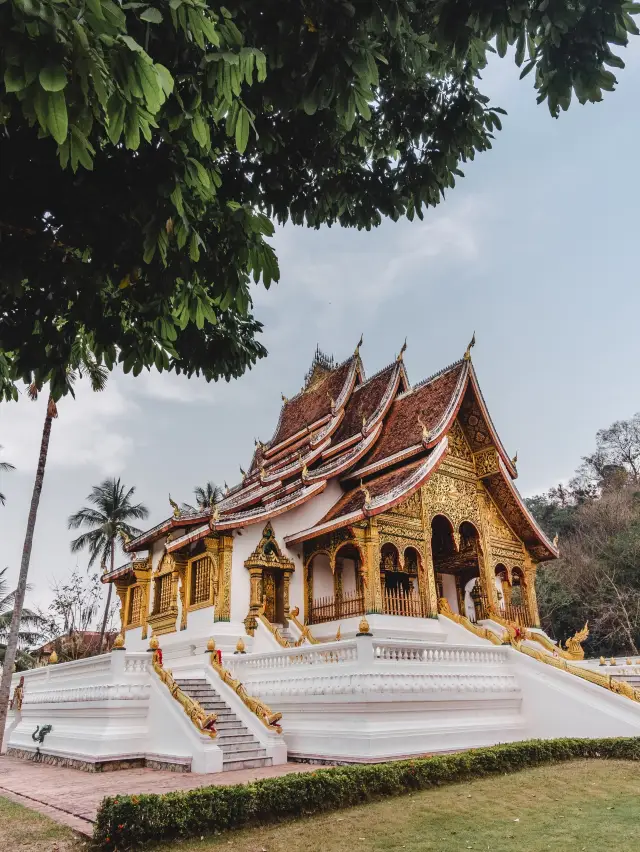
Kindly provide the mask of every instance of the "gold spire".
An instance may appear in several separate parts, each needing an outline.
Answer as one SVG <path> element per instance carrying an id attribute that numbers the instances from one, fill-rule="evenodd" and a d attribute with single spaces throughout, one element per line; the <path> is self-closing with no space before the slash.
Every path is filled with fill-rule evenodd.
<path id="1" fill-rule="evenodd" d="M 403 360 L 403 357 L 405 352 L 407 348 L 407 338 L 405 338 L 405 340 L 397 357 L 397 361 L 399 362 Z"/>
<path id="2" fill-rule="evenodd" d="M 170 493 L 169 496 L 169 500 L 170 504 L 173 509 L 173 517 L 176 518 L 180 518 L 181 514 L 181 512 L 180 508 L 176 502 L 172 500 Z"/>
<path id="3" fill-rule="evenodd" d="M 475 336 L 475 330 L 474 332 L 472 338 L 465 352 L 464 356 L 464 360 L 468 362 L 471 358 L 471 350 L 475 345 L 476 341 Z"/>
<path id="4" fill-rule="evenodd" d="M 354 356 L 359 356 L 359 351 L 361 347 L 363 344 L 363 335 L 362 333 L 354 352 Z"/>
<path id="5" fill-rule="evenodd" d="M 426 442 L 430 439 L 431 435 L 430 431 L 424 422 L 420 413 L 417 418 L 418 423 L 422 428 L 422 441 Z"/>

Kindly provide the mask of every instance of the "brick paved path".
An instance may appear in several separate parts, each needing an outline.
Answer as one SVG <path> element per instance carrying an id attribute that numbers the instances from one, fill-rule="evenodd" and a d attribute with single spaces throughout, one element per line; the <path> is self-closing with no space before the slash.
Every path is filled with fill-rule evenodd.
<path id="1" fill-rule="evenodd" d="M 0 795 L 34 809 L 84 834 L 91 834 L 98 807 L 104 796 L 120 794 L 157 793 L 192 789 L 204 786 L 241 783 L 298 772 L 312 771 L 318 767 L 307 764 L 289 763 L 284 765 L 211 774 L 178 773 L 145 769 L 131 769 L 113 772 L 89 773 L 74 769 L 38 764 L 12 757 L 0 757 Z"/>

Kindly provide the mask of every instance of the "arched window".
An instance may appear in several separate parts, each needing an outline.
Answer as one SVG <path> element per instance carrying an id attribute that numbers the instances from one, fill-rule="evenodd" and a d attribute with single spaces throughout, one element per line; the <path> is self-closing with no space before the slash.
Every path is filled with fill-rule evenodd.
<path id="1" fill-rule="evenodd" d="M 436 515 L 432 521 L 432 551 L 434 558 L 441 557 L 445 557 L 456 552 L 456 548 L 454 539 L 452 523 L 443 515 Z"/>
<path id="2" fill-rule="evenodd" d="M 459 529 L 461 542 L 460 548 L 462 551 L 467 550 L 478 550 L 479 534 L 475 526 L 469 522 L 466 521 L 461 524 Z"/>

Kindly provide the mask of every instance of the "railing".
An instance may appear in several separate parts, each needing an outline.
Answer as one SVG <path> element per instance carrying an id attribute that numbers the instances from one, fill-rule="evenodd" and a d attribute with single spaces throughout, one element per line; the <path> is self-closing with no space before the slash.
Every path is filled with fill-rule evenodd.
<path id="1" fill-rule="evenodd" d="M 298 617 L 299 613 L 299 607 L 295 606 L 289 613 L 289 618 L 295 625 L 304 639 L 310 644 L 317 644 L 320 642 L 311 633 L 308 626 L 299 621 Z"/>
<path id="2" fill-rule="evenodd" d="M 515 623 L 521 628 L 532 627 L 533 623 L 529 615 L 528 609 L 525 604 L 516 605 L 516 604 L 505 603 L 502 613 L 504 618 Z"/>
<path id="3" fill-rule="evenodd" d="M 172 696 L 183 708 L 190 720 L 200 733 L 214 739 L 217 735 L 214 725 L 217 718 L 217 714 L 207 714 L 203 707 L 195 700 L 186 694 L 178 685 L 170 671 L 163 668 L 157 650 L 154 654 L 152 666 L 159 678 L 168 688 Z"/>
<path id="4" fill-rule="evenodd" d="M 355 617 L 365 615 L 364 593 L 356 590 L 356 591 L 345 593 L 341 598 L 331 597 L 323 597 L 313 601 L 309 623 L 312 624 L 318 624 L 350 617 Z"/>
<path id="5" fill-rule="evenodd" d="M 254 654 L 243 656 L 234 656 L 230 663 L 234 670 L 239 669 L 244 671 L 282 669 L 311 665 L 321 665 L 347 663 L 356 661 L 358 656 L 357 648 L 358 640 L 348 640 L 337 643 L 325 643 L 307 647 L 286 649 L 279 653 L 272 653 Z"/>
<path id="6" fill-rule="evenodd" d="M 462 664 L 481 664 L 494 663 L 503 664 L 506 660 L 506 649 L 460 646 L 449 646 L 443 647 L 439 644 L 409 643 L 402 640 L 374 640 L 374 659 L 391 662 L 406 663 L 436 663 L 457 665 Z"/>
<path id="7" fill-rule="evenodd" d="M 218 662 L 217 654 L 214 649 L 210 654 L 210 661 L 212 666 L 220 677 L 238 696 L 249 710 L 257 716 L 266 728 L 281 735 L 282 731 L 282 727 L 278 724 L 282 717 L 282 713 L 275 713 L 263 702 L 253 696 L 249 695 L 243 684 L 238 680 L 233 677 L 231 673 Z"/>
<path id="8" fill-rule="evenodd" d="M 392 615 L 410 617 L 426 617 L 425 608 L 419 594 L 416 590 L 412 590 L 406 591 L 400 588 L 394 590 L 388 589 L 383 589 L 382 597 L 383 609 L 383 613 Z"/>

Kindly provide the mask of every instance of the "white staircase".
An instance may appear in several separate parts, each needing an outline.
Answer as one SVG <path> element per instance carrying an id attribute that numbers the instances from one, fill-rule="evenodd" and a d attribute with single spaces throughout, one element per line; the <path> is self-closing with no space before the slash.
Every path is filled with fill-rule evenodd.
<path id="1" fill-rule="evenodd" d="M 289 626 L 285 627 L 281 624 L 277 623 L 272 623 L 273 627 L 277 628 L 282 637 L 286 640 L 292 645 L 295 645 L 297 638 L 291 631 Z"/>
<path id="2" fill-rule="evenodd" d="M 206 711 L 218 715 L 215 725 L 218 735 L 215 740 L 223 753 L 223 771 L 268 766 L 272 765 L 272 758 L 268 757 L 265 750 L 254 736 L 225 702 L 220 695 L 204 678 L 182 679 L 176 678 L 176 682 L 184 692 L 199 703 Z"/>

